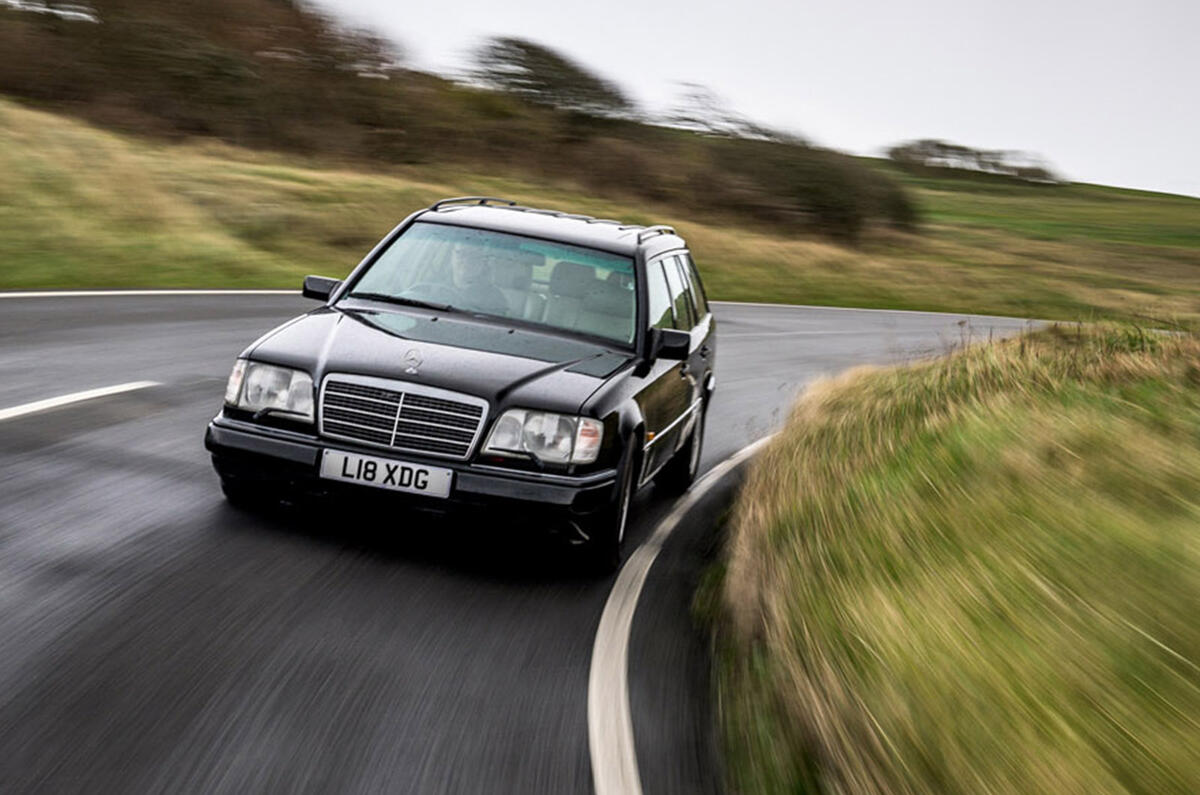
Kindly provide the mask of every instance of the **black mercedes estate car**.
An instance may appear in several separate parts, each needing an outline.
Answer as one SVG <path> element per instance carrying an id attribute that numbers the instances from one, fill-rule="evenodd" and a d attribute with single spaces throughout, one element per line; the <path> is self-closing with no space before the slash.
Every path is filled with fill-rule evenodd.
<path id="1" fill-rule="evenodd" d="M 233 365 L 222 410 L 208 425 L 205 442 L 228 500 L 240 506 L 305 494 L 360 496 L 386 493 L 415 507 L 509 509 L 532 525 L 565 527 L 602 567 L 617 564 L 633 493 L 651 480 L 667 491 L 686 491 L 698 472 L 707 407 L 714 390 L 715 324 L 687 244 L 671 227 L 639 225 L 523 206 L 487 196 L 443 200 L 406 218 L 342 281 L 309 275 L 302 293 L 324 305 L 277 327 L 246 348 Z"/>

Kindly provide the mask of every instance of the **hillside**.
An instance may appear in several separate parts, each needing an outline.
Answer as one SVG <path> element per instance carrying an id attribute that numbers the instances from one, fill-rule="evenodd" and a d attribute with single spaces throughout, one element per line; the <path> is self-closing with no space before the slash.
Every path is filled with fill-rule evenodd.
<path id="1" fill-rule="evenodd" d="M 811 389 L 755 464 L 732 515 L 726 573 L 720 598 L 720 700 L 735 793 L 1195 793 L 1200 785 L 1200 633 L 1193 613 L 1200 597 L 1200 503 L 1200 344 L 1194 336 L 1149 335 L 1131 327 L 1102 325 L 1053 329 L 907 367 L 859 371 Z"/>
<path id="2" fill-rule="evenodd" d="M 400 46 L 366 31 L 350 30 L 303 0 L 208 0 L 200 4 L 148 0 L 107 0 L 89 6 L 91 22 L 32 12 L 0 3 L 0 93 L 117 131 L 161 138 L 219 140 L 234 145 L 354 164 L 364 170 L 396 164 L 453 164 L 464 170 L 543 180 L 569 179 L 602 196 L 668 202 L 695 215 L 736 215 L 745 222 L 853 242 L 875 227 L 911 228 L 916 218 L 907 195 L 896 181 L 842 154 L 759 128 L 755 136 L 706 135 L 649 123 L 631 102 L 607 112 L 578 98 L 605 82 L 566 55 L 514 38 L 475 64 L 483 75 L 523 75 L 518 87 L 500 80 L 493 91 L 406 68 Z"/>
<path id="3" fill-rule="evenodd" d="M 342 275 L 405 214 L 442 196 L 473 194 L 505 195 L 532 204 L 640 221 L 674 223 L 694 246 L 710 293 L 720 299 L 974 312 L 1060 319 L 1108 317 L 1159 323 L 1200 321 L 1200 200 L 1086 186 L 1044 187 L 978 184 L 974 181 L 908 182 L 931 220 L 921 235 L 881 230 L 857 247 L 745 227 L 738 216 L 703 219 L 668 202 L 598 198 L 587 188 L 567 180 L 522 180 L 449 166 L 380 166 L 369 171 L 332 160 L 243 149 L 212 141 L 159 142 L 112 133 L 75 120 L 0 101 L 0 288 L 174 286 L 295 286 L 306 272 Z"/>

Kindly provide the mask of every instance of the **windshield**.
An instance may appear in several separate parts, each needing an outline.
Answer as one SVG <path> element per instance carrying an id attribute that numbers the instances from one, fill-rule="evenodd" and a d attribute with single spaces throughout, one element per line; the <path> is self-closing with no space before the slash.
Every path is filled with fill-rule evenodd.
<path id="1" fill-rule="evenodd" d="M 631 344 L 634 338 L 636 299 L 632 258 L 587 248 L 487 230 L 416 222 L 379 255 L 348 295 L 424 303 L 509 318 Z"/>

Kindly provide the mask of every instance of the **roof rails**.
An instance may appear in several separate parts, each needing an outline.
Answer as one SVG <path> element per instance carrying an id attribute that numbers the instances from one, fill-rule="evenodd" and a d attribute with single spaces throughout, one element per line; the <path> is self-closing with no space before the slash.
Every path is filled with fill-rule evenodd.
<path id="1" fill-rule="evenodd" d="M 651 237 L 658 235 L 675 235 L 676 231 L 673 227 L 666 225 L 654 225 L 645 228 L 638 233 L 637 241 L 639 245 Z"/>
<path id="2" fill-rule="evenodd" d="M 645 226 L 607 218 L 596 218 L 588 215 L 571 213 L 550 209 L 536 208 L 520 205 L 516 201 L 502 198 L 482 196 L 467 196 L 444 199 L 436 202 L 427 209 L 435 212 L 445 206 L 460 205 L 490 206 L 502 209 L 583 221 L 590 224 L 600 224 L 616 226 L 620 231 L 639 230 L 637 238 L 638 245 L 656 235 L 677 234 L 673 227 L 665 225 Z"/>
<path id="3" fill-rule="evenodd" d="M 454 204 L 473 204 L 483 206 L 493 202 L 502 205 L 511 206 L 515 207 L 518 203 L 516 201 L 502 198 L 483 196 L 466 196 L 462 197 L 448 198 L 436 202 L 427 209 L 435 212 L 444 206 Z"/>

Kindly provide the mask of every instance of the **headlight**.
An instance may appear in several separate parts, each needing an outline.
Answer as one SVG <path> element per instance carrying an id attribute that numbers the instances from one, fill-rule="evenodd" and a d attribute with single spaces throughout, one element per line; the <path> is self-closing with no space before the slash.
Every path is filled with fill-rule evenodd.
<path id="1" fill-rule="evenodd" d="M 266 411 L 279 412 L 310 423 L 313 419 L 313 383 L 310 375 L 301 371 L 239 359 L 235 364 L 227 385 L 225 400 L 227 405 L 255 412 Z"/>
<path id="2" fill-rule="evenodd" d="M 521 409 L 509 409 L 496 421 L 482 452 L 508 456 L 523 456 L 531 454 L 540 460 L 553 463 L 591 463 L 597 459 L 603 435 L 603 423 L 595 419 Z"/>

